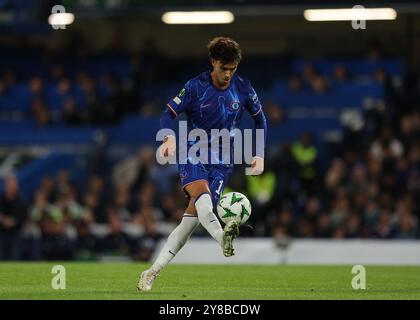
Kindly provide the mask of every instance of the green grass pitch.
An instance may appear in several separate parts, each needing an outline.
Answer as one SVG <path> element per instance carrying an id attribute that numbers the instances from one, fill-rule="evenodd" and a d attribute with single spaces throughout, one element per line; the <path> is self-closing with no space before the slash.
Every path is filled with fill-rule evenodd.
<path id="1" fill-rule="evenodd" d="M 351 273 L 352 266 L 306 266 L 280 265 L 276 266 L 266 265 L 169 265 L 156 280 L 152 291 L 144 293 L 136 290 L 139 273 L 150 264 L 132 263 L 51 262 L 45 263 L 2 263 L 0 265 L 0 299 L 36 299 L 40 300 L 53 299 L 80 299 L 84 300 L 101 299 L 187 300 L 265 300 L 308 299 L 420 299 L 420 266 L 366 266 L 366 290 L 353 290 L 351 284 L 352 279 L 355 275 Z M 52 268 L 56 264 L 64 265 L 66 273 L 66 290 L 54 290 L 51 285 L 53 277 Z"/>

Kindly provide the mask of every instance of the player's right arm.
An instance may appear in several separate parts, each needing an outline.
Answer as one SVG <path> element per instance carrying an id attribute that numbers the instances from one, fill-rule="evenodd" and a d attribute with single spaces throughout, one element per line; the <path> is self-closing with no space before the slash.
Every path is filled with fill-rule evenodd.
<path id="1" fill-rule="evenodd" d="M 160 121 L 160 125 L 161 129 L 172 129 L 174 120 L 176 117 L 186 110 L 191 101 L 191 91 L 190 86 L 191 84 L 189 80 L 185 85 L 180 91 L 176 97 L 167 103 L 167 108 L 162 115 Z M 176 137 L 170 134 L 165 136 L 162 144 L 159 149 L 160 155 L 163 157 L 169 157 L 174 155 L 176 150 Z"/>

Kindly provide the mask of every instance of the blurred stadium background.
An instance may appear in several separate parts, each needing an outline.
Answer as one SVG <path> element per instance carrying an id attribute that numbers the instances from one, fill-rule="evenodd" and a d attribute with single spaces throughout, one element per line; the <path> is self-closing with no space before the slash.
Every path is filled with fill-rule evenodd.
<path id="1" fill-rule="evenodd" d="M 155 160 L 155 137 L 166 102 L 174 96 L 188 79 L 209 68 L 206 45 L 213 36 L 231 36 L 241 44 L 244 58 L 237 72 L 252 82 L 263 102 L 269 126 L 265 173 L 258 177 L 245 177 L 243 167 L 237 167 L 225 191 L 242 191 L 252 202 L 251 228 L 243 227 L 239 245 L 239 261 L 279 263 L 284 262 L 324 262 L 315 258 L 329 251 L 333 256 L 327 262 L 420 263 L 418 254 L 420 231 L 420 80 L 419 76 L 420 28 L 420 4 L 415 1 L 369 2 L 368 7 L 393 7 L 397 13 L 396 20 L 366 21 L 366 29 L 354 30 L 350 22 L 309 22 L 302 13 L 308 8 L 349 7 L 363 3 L 340 1 L 266 1 L 246 0 L 228 1 L 66 0 L 60 1 L 0 0 L 0 260 L 121 260 L 150 261 L 159 246 L 181 218 L 186 204 L 176 167 L 158 165 Z M 161 15 L 168 10 L 205 10 L 229 10 L 236 18 L 231 24 L 169 25 L 162 22 Z M 198 229 L 178 261 L 219 261 L 219 253 L 204 229 Z M 59 3 L 75 16 L 74 22 L 63 29 L 54 30 L 48 22 L 52 7 Z M 245 114 L 243 127 L 252 127 L 252 120 Z M 302 251 L 288 252 L 296 243 L 302 245 Z"/>

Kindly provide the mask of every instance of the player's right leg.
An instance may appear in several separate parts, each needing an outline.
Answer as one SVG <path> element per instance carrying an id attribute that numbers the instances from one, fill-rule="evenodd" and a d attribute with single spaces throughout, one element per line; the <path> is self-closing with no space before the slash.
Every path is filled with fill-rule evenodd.
<path id="1" fill-rule="evenodd" d="M 154 263 L 150 268 L 141 273 L 137 288 L 142 291 L 147 291 L 151 290 L 154 281 L 161 271 L 175 256 L 181 249 L 188 240 L 195 229 L 198 226 L 199 222 L 196 215 L 188 213 L 188 210 L 184 215 L 179 225 L 172 231 Z"/>
<path id="2" fill-rule="evenodd" d="M 190 199 L 190 203 L 180 223 L 171 233 L 168 237 L 167 241 L 152 266 L 141 274 L 137 288 L 142 291 L 147 291 L 151 290 L 154 280 L 165 266 L 171 261 L 188 240 L 199 223 L 199 220 L 197 216 L 197 212 L 194 205 L 191 205 L 191 198 L 187 193 L 187 197 Z M 180 164 L 179 167 L 181 182 L 183 186 L 193 181 L 207 178 L 207 174 L 203 166 L 197 165 L 193 166 L 192 164 Z"/>
<path id="3" fill-rule="evenodd" d="M 227 224 L 223 230 L 218 219 L 213 211 L 213 202 L 215 202 L 218 197 L 212 197 L 212 191 L 214 192 L 217 190 L 210 190 L 207 180 L 198 180 L 191 183 L 184 188 L 190 197 L 190 203 L 188 208 L 192 208 L 193 204 L 194 204 L 200 222 L 203 226 L 210 234 L 221 246 L 223 250 L 223 254 L 227 257 L 234 256 L 233 241 L 239 233 L 239 226 L 236 221 L 232 221 Z"/>

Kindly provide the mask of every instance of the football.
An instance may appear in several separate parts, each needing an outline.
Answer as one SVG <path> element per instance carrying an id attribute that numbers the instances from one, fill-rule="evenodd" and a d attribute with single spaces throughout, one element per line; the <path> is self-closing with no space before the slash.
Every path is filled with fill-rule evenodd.
<path id="1" fill-rule="evenodd" d="M 241 193 L 237 192 L 230 192 L 223 195 L 218 202 L 217 207 L 217 212 L 219 217 L 225 224 L 231 220 L 235 220 L 241 225 L 245 223 L 249 219 L 251 212 L 251 206 L 250 202 L 246 196 Z"/>

